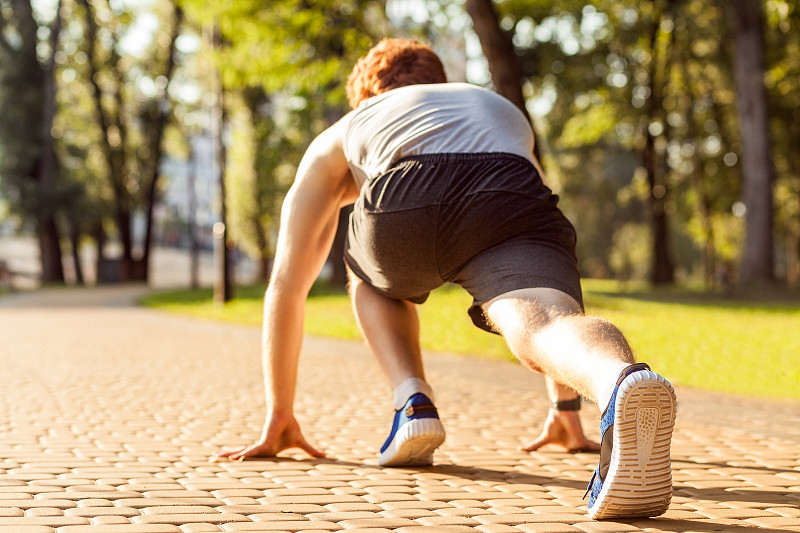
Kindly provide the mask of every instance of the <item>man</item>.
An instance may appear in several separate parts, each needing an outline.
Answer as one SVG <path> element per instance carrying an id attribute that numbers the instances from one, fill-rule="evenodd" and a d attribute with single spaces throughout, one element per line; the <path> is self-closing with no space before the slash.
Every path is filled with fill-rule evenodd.
<path id="1" fill-rule="evenodd" d="M 263 343 L 267 413 L 262 435 L 253 445 L 218 454 L 229 459 L 274 455 L 285 449 L 297 446 L 316 458 L 323 455 L 306 441 L 292 412 L 306 296 L 324 263 L 335 233 L 339 208 L 355 202 L 349 226 L 345 258 L 350 272 L 350 294 L 362 333 L 394 387 L 395 419 L 378 461 L 384 466 L 430 464 L 433 452 L 446 438 L 422 364 L 415 304 L 423 302 L 430 291 L 446 282 L 458 283 L 475 298 L 469 313 L 476 326 L 503 335 L 512 352 L 528 367 L 545 374 L 553 404 L 541 436 L 524 449 L 533 450 L 548 442 L 579 450 L 589 447 L 577 416 L 581 394 L 602 407 L 600 463 L 589 486 L 589 511 L 593 518 L 655 516 L 666 511 L 672 492 L 669 448 L 675 416 L 675 396 L 670 383 L 643 364 L 634 364 L 633 354 L 622 334 L 606 321 L 584 315 L 576 257 L 574 229 L 557 208 L 557 198 L 544 184 L 532 154 L 533 136 L 528 121 L 514 105 L 491 91 L 461 83 L 447 83 L 440 60 L 428 47 L 414 41 L 386 39 L 356 64 L 346 86 L 353 111 L 313 140 L 301 162 L 294 183 L 284 203 L 273 274 L 265 297 Z"/>

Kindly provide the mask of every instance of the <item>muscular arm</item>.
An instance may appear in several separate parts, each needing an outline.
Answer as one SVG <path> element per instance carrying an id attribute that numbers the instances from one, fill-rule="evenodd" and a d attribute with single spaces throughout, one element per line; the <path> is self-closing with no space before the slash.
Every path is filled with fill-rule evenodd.
<path id="1" fill-rule="evenodd" d="M 321 134 L 312 142 L 300 163 L 295 181 L 283 204 L 273 272 L 265 295 L 262 337 L 262 359 L 264 372 L 266 399 L 266 419 L 261 438 L 251 446 L 232 451 L 219 453 L 221 457 L 239 459 L 250 456 L 269 456 L 291 447 L 300 447 L 312 455 L 322 455 L 304 441 L 294 417 L 293 408 L 303 330 L 305 300 L 327 257 L 336 231 L 339 209 L 355 200 L 357 191 L 342 150 L 342 135 L 343 123 L 339 122 Z"/>
<path id="2" fill-rule="evenodd" d="M 336 231 L 339 209 L 354 200 L 357 193 L 341 148 L 341 140 L 338 130 L 339 126 L 335 125 L 317 138 L 308 149 L 300 164 L 296 180 L 284 201 L 273 272 L 265 297 L 262 348 L 268 412 L 292 411 L 303 325 L 305 300 L 327 257 Z"/>

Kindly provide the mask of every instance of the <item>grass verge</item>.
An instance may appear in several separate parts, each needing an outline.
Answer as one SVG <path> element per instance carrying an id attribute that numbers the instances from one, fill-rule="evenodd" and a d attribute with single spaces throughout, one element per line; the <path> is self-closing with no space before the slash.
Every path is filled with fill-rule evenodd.
<path id="1" fill-rule="evenodd" d="M 724 296 L 684 291 L 653 291 L 622 286 L 610 281 L 584 280 L 587 313 L 610 319 L 626 334 L 639 359 L 645 361 L 676 384 L 698 388 L 754 396 L 800 400 L 800 304 L 786 302 L 739 300 Z M 446 286 L 432 293 L 428 301 L 419 308 L 421 323 L 421 341 L 424 349 L 480 356 L 497 359 L 513 359 L 500 337 L 475 329 L 465 312 L 472 299 L 458 287 Z M 237 287 L 237 299 L 223 306 L 213 304 L 211 289 L 170 291 L 155 293 L 141 300 L 143 305 L 168 311 L 235 323 L 259 325 L 264 287 Z M 315 287 L 307 303 L 305 329 L 308 334 L 349 339 L 361 339 L 345 292 L 325 287 Z"/>

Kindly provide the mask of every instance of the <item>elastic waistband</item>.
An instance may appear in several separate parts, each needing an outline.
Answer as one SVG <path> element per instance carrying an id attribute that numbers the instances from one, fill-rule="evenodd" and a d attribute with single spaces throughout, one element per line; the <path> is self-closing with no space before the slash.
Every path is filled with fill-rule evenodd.
<path id="1" fill-rule="evenodd" d="M 416 162 L 424 164 L 457 163 L 466 163 L 482 161 L 508 161 L 510 160 L 528 164 L 533 167 L 532 161 L 516 154 L 504 152 L 482 152 L 478 153 L 444 153 L 424 154 L 404 157 L 396 162 L 392 166 L 404 164 L 411 162 Z"/>

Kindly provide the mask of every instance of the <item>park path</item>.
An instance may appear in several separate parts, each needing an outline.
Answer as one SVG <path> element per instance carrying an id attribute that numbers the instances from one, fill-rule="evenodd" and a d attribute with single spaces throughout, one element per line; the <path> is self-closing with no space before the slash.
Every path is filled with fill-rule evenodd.
<path id="1" fill-rule="evenodd" d="M 209 453 L 223 445 L 245 444 L 257 436 L 264 412 L 257 329 L 192 320 L 131 306 L 141 288 L 64 289 L 12 294 L 0 299 L 0 531 L 19 533 L 277 531 L 472 531 L 493 532 L 696 531 L 800 531 L 800 403 L 754 401 L 678 388 L 679 410 L 673 448 L 675 491 L 672 505 L 664 517 L 617 522 L 592 522 L 581 499 L 598 456 L 547 450 L 529 454 L 515 448 L 536 433 L 547 411 L 543 380 L 517 365 L 427 353 L 426 360 L 448 437 L 432 468 L 379 469 L 376 456 L 390 422 L 389 390 L 364 346 L 356 343 L 308 338 L 305 342 L 296 410 L 308 439 L 326 450 L 330 458 L 316 461 L 295 452 L 274 460 L 209 463 Z M 583 412 L 585 428 L 596 438 L 597 409 L 588 406 Z"/>

